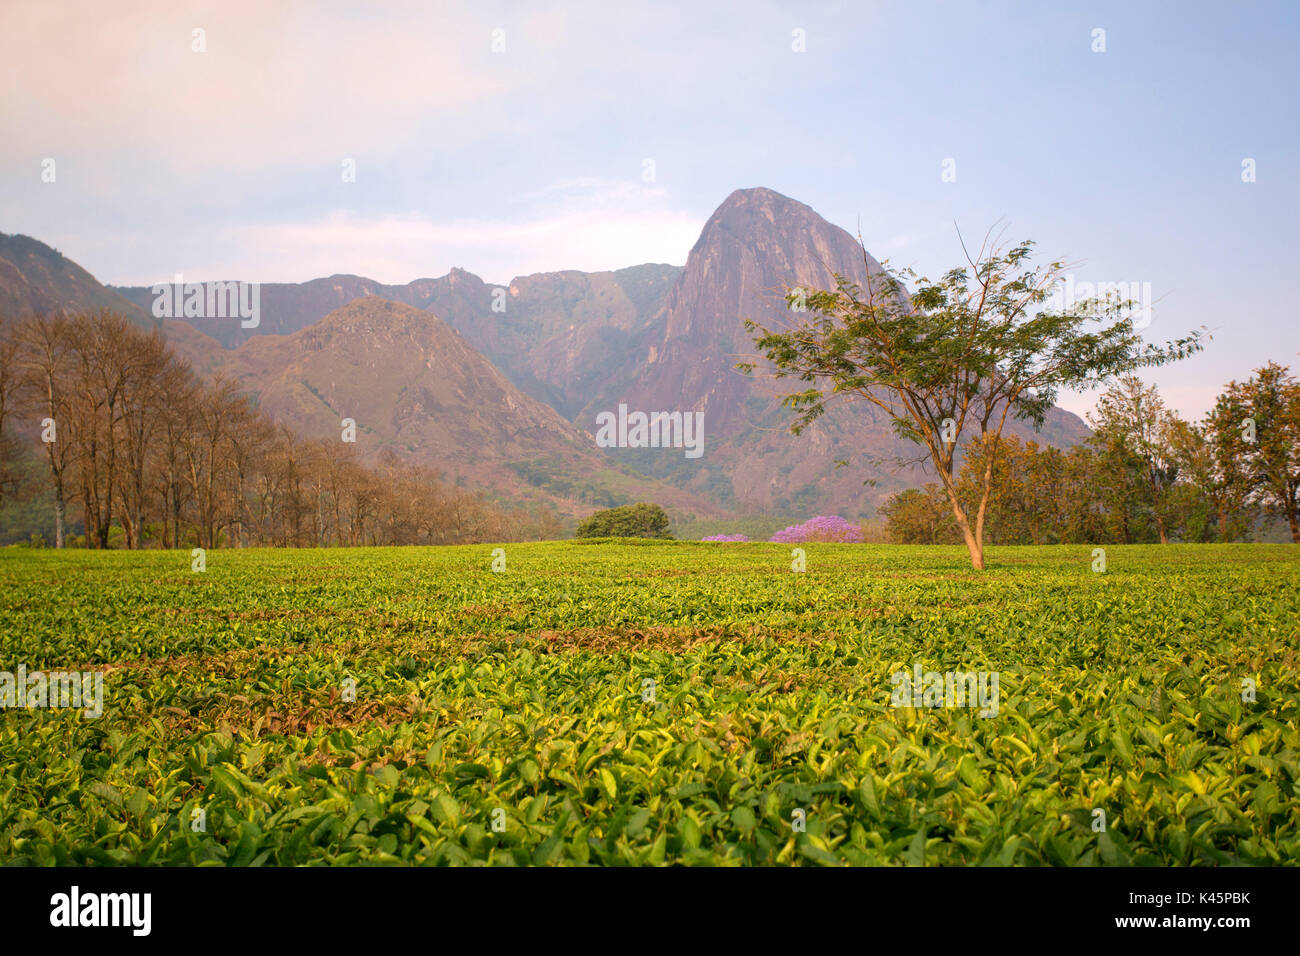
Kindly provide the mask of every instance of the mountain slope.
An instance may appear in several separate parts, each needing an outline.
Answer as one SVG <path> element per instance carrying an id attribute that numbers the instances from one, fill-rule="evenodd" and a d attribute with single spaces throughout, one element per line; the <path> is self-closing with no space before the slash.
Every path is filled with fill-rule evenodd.
<path id="1" fill-rule="evenodd" d="M 860 284 L 882 268 L 848 232 L 827 222 L 809 207 L 766 188 L 735 190 L 709 219 L 667 301 L 662 337 L 647 349 L 642 373 L 625 389 L 600 395 L 576 419 L 583 425 L 601 411 L 623 401 L 633 410 L 703 412 L 708 446 L 702 459 L 692 463 L 638 449 L 612 453 L 638 468 L 737 509 L 805 513 L 828 509 L 851 515 L 868 514 L 891 492 L 927 479 L 920 469 L 897 462 L 917 457 L 918 447 L 897 439 L 885 414 L 865 402 L 836 406 L 798 437 L 788 432 L 793 415 L 780 407 L 780 393 L 797 389 L 801 383 L 741 374 L 733 366 L 755 356 L 756 349 L 742 322 L 748 317 L 770 328 L 787 327 L 793 319 L 783 298 L 785 288 L 829 288 L 836 272 Z M 1039 440 L 1068 445 L 1085 438 L 1089 431 L 1076 416 L 1054 409 Z M 1033 432 L 1018 422 L 1009 429 L 1025 436 Z M 836 467 L 844 459 L 851 467 Z"/>
<path id="2" fill-rule="evenodd" d="M 569 271 L 517 277 L 505 286 L 492 285 L 459 267 L 444 276 L 391 286 L 353 275 L 336 275 L 303 283 L 267 283 L 260 286 L 260 321 L 257 329 L 242 329 L 239 319 L 199 318 L 185 320 L 229 349 L 264 335 L 288 335 L 314 324 L 327 314 L 359 298 L 372 296 L 431 311 L 457 330 L 517 386 L 572 419 L 597 390 L 628 380 L 635 370 L 635 358 L 656 317 L 662 318 L 664 300 L 682 269 L 676 265 L 646 264 L 612 272 L 588 273 Z M 148 287 L 119 287 L 115 290 L 144 310 L 151 308 L 153 293 Z"/>
<path id="3" fill-rule="evenodd" d="M 566 515 L 582 515 L 598 507 L 650 498 L 677 514 L 717 514 L 716 509 L 686 493 L 628 472 L 600 454 L 592 439 L 541 402 L 523 393 L 471 346 L 464 336 L 429 312 L 370 296 L 336 310 L 314 325 L 288 336 L 258 336 L 223 354 L 215 370 L 237 379 L 263 410 L 304 437 L 340 440 L 342 418 L 355 419 L 357 449 L 371 461 L 388 449 L 405 459 L 436 467 L 452 479 L 513 498 L 551 501 Z"/>
<path id="4" fill-rule="evenodd" d="M 150 327 L 158 325 L 149 312 L 99 283 L 90 273 L 51 247 L 31 237 L 0 233 L 0 320 L 21 318 L 37 313 L 64 311 L 77 312 L 110 309 L 121 313 L 139 325 Z"/>
<path id="5" fill-rule="evenodd" d="M 358 447 L 372 459 L 388 448 L 406 459 L 438 468 L 451 478 L 513 500 L 530 500 L 552 504 L 564 515 L 581 516 L 601 507 L 648 499 L 660 502 L 676 515 L 716 516 L 718 510 L 706 501 L 630 471 L 600 453 L 592 439 L 539 400 L 521 392 L 454 329 L 429 312 L 379 298 L 387 287 L 353 276 L 262 287 L 262 321 L 257 331 L 242 330 L 237 319 L 156 320 L 151 314 L 153 293 L 148 287 L 129 288 L 130 299 L 97 282 L 86 270 L 34 238 L 0 234 L 0 320 L 20 318 L 35 312 L 115 310 L 144 327 L 162 327 L 170 346 L 205 379 L 219 373 L 238 379 L 265 411 L 303 436 L 340 439 L 340 418 L 356 419 Z M 519 375 L 527 376 L 530 361 L 554 370 L 554 382 L 581 381 L 580 370 L 554 357 L 565 346 L 558 335 L 550 351 L 517 309 L 492 313 L 492 288 L 460 269 L 439 280 L 420 280 L 396 289 L 424 307 L 435 302 L 448 304 L 480 341 L 499 344 L 519 362 Z M 631 286 L 636 297 L 636 268 L 620 281 L 615 274 L 564 274 L 548 295 L 558 300 L 580 302 L 588 293 L 571 289 Z M 558 313 L 538 305 L 529 277 L 510 294 L 553 318 Z M 215 336 L 246 339 L 240 348 L 227 350 Z M 293 335 L 266 334 L 270 329 L 295 327 Z M 621 305 L 623 316 L 637 315 L 635 305 Z M 551 388 L 534 378 L 537 390 Z"/>
<path id="6" fill-rule="evenodd" d="M 332 432 L 338 407 L 316 381 L 323 375 L 341 389 L 352 377 L 375 390 L 375 405 L 364 409 L 376 437 L 397 451 L 431 461 L 452 452 L 463 477 L 488 480 L 504 492 L 531 487 L 557 497 L 585 494 L 589 501 L 613 494 L 594 490 L 584 472 L 607 479 L 611 463 L 653 476 L 686 493 L 682 500 L 698 506 L 699 496 L 728 511 L 797 514 L 824 511 L 867 516 L 890 493 L 933 477 L 905 461 L 917 458 L 919 448 L 897 439 L 885 415 L 864 401 L 836 407 L 799 436 L 790 434 L 791 413 L 780 405 L 780 395 L 798 384 L 739 374 L 734 364 L 756 357 L 743 319 L 778 328 L 792 319 L 781 296 L 788 287 L 829 288 L 836 272 L 860 283 L 881 267 L 848 232 L 826 221 L 808 206 L 766 188 L 737 189 L 713 212 L 683 267 L 649 264 L 604 273 L 558 272 L 519 277 L 500 287 L 459 268 L 442 277 L 390 287 L 358 276 L 338 275 L 305 283 L 261 285 L 261 325 L 245 331 L 236 319 L 165 323 L 170 335 L 207 374 L 220 368 L 256 384 L 279 413 L 317 435 Z M 544 443 L 529 445 L 473 402 L 438 406 L 441 424 L 420 423 L 433 408 L 415 383 L 401 388 L 373 371 L 388 364 L 423 382 L 435 369 L 406 368 L 400 333 L 384 328 L 385 322 L 414 323 L 414 315 L 381 309 L 366 330 L 315 338 L 303 334 L 355 301 L 400 303 L 453 328 L 517 390 L 573 423 L 591 458 Z M 676 449 L 594 449 L 599 414 L 616 411 L 621 403 L 632 411 L 704 414 L 704 456 L 689 460 Z M 1090 434 L 1079 417 L 1053 409 L 1040 435 L 1018 421 L 1007 427 L 1015 434 L 1064 447 Z M 301 358 L 291 351 L 313 341 L 324 354 L 301 376 L 312 388 L 275 377 Z M 457 431 L 497 443 L 498 451 L 477 458 L 458 443 Z M 366 336 L 375 336 L 373 369 L 348 366 L 347 349 L 372 351 Z M 467 382 L 465 393 L 503 402 L 506 392 Z M 122 295 L 144 308 L 153 300 L 148 288 L 121 288 Z M 212 338 L 237 349 L 214 356 Z M 352 409 L 366 405 L 365 394 L 347 395 Z M 519 481 L 502 483 L 498 473 L 504 467 Z"/>

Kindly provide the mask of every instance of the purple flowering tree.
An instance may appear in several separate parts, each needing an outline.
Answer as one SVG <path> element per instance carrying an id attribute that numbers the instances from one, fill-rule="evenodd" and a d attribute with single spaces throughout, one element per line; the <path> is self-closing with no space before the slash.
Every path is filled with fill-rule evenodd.
<path id="1" fill-rule="evenodd" d="M 852 523 L 840 516 L 819 515 L 801 524 L 789 526 L 773 535 L 770 541 L 776 543 L 837 542 L 860 543 L 864 540 L 860 525 Z"/>

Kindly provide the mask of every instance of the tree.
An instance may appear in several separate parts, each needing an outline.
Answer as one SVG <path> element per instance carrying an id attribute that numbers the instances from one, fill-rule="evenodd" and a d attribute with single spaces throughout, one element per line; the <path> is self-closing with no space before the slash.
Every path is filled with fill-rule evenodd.
<path id="1" fill-rule="evenodd" d="M 1101 395 L 1094 411 L 1088 414 L 1088 420 L 1099 438 L 1117 453 L 1121 448 L 1129 454 L 1130 460 L 1139 462 L 1147 505 L 1155 522 L 1161 544 L 1169 543 L 1170 495 L 1178 474 L 1174 441 L 1177 419 L 1165 406 L 1155 386 L 1145 386 L 1136 375 L 1124 375 Z"/>
<path id="2" fill-rule="evenodd" d="M 1243 483 L 1251 489 L 1252 496 L 1270 513 L 1288 523 L 1293 542 L 1300 543 L 1300 384 L 1285 367 L 1271 361 L 1244 383 L 1230 382 L 1211 416 L 1216 437 L 1222 446 L 1221 456 L 1237 464 L 1244 474 Z"/>
<path id="3" fill-rule="evenodd" d="M 1200 333 L 1194 332 L 1163 346 L 1143 342 L 1130 314 L 1131 304 L 1111 296 L 1050 308 L 1044 307 L 1065 275 L 1064 262 L 1030 267 L 1031 241 L 1006 249 L 986 239 L 977 256 L 933 282 L 908 270 L 867 272 L 866 290 L 837 274 L 833 290 L 788 289 L 785 299 L 792 309 L 804 309 L 810 317 L 785 331 L 772 331 L 748 319 L 745 323 L 776 379 L 794 377 L 811 387 L 784 395 L 783 404 L 798 414 L 791 430 L 797 435 L 824 412 L 832 401 L 866 400 L 887 413 L 898 436 L 924 447 L 921 457 L 935 469 L 976 570 L 984 568 L 984 528 L 997 455 L 988 456 L 972 521 L 957 489 L 954 467 L 964 435 L 999 437 L 1010 416 L 1041 425 L 1061 389 L 1091 387 L 1138 368 L 1164 365 L 1201 349 Z M 902 280 L 914 278 L 917 288 L 909 297 Z M 752 374 L 756 364 L 743 362 L 736 367 Z"/>
<path id="4" fill-rule="evenodd" d="M 21 396 L 21 382 L 17 363 L 19 342 L 15 336 L 5 334 L 0 340 L 0 506 L 1 508 L 20 482 L 18 465 L 20 454 L 20 446 L 16 437 L 10 433 L 11 422 L 16 419 L 18 406 Z"/>
<path id="5" fill-rule="evenodd" d="M 71 384 L 75 360 L 72 324 L 66 317 L 37 315 L 21 323 L 16 333 L 19 343 L 16 362 L 34 417 L 40 420 L 54 503 L 55 533 L 55 548 L 64 548 L 66 533 L 66 510 L 70 493 L 70 471 L 77 459 L 77 445 L 74 439 L 76 421 L 73 411 Z"/>
<path id="6" fill-rule="evenodd" d="M 178 363 L 167 374 L 161 388 L 169 398 L 160 409 L 160 447 L 152 457 L 155 476 L 154 495 L 159 499 L 162 522 L 162 543 L 175 549 L 181 548 L 183 513 L 190 499 L 185 464 L 186 436 L 190 428 L 191 410 L 202 398 L 202 389 L 188 368 Z"/>
<path id="7" fill-rule="evenodd" d="M 1250 500 L 1251 486 L 1240 459 L 1231 452 L 1232 441 L 1238 434 L 1235 427 L 1226 427 L 1229 416 L 1220 417 L 1218 405 L 1205 422 L 1199 425 L 1176 420 L 1171 436 L 1172 449 L 1181 474 L 1198 490 L 1212 509 L 1216 522 L 1215 538 L 1223 543 L 1246 537 L 1255 521 L 1256 509 Z"/>
<path id="8" fill-rule="evenodd" d="M 963 509 L 969 514 L 976 507 L 982 492 L 982 475 L 992 460 L 992 479 L 984 529 L 986 542 L 999 544 L 1037 542 L 1046 514 L 1040 496 L 1041 489 L 1029 481 L 1029 467 L 1037 450 L 1026 446 L 1015 436 L 998 437 L 990 435 L 973 438 L 967 445 L 957 480 L 958 493 Z"/>
<path id="9" fill-rule="evenodd" d="M 624 537 L 669 538 L 669 518 L 660 506 L 650 503 L 638 503 L 596 512 L 580 524 L 575 531 L 575 537 Z"/>
<path id="10" fill-rule="evenodd" d="M 273 422 L 235 382 L 221 377 L 203 383 L 157 333 L 139 330 L 117 314 L 101 313 L 31 318 L 16 325 L 13 338 L 0 337 L 0 505 L 20 478 L 29 486 L 38 449 L 48 466 L 56 544 L 65 545 L 67 504 L 79 502 L 85 509 L 85 545 L 109 548 L 120 535 L 126 547 L 199 545 L 205 548 L 259 544 L 303 546 L 467 543 L 556 537 L 562 525 L 549 506 L 504 508 L 484 494 L 445 482 L 436 470 L 402 461 L 389 449 L 375 466 L 365 463 L 358 448 L 337 438 L 305 440 L 284 425 Z M 635 521 L 652 533 L 666 533 L 667 517 L 644 514 L 649 505 L 633 509 Z"/>
<path id="11" fill-rule="evenodd" d="M 960 539 L 942 489 L 932 483 L 923 489 L 909 488 L 893 496 L 878 508 L 879 512 L 886 520 L 886 530 L 890 542 L 905 544 L 936 544 L 956 542 Z"/>
<path id="12" fill-rule="evenodd" d="M 184 475 L 197 512 L 195 523 L 198 533 L 198 545 L 203 548 L 218 547 L 218 535 L 233 520 L 223 493 L 230 483 L 231 440 L 235 431 L 242 426 L 247 412 L 247 402 L 238 395 L 237 386 L 233 381 L 219 376 L 201 398 L 189 408 L 188 427 L 181 434 Z"/>
<path id="13" fill-rule="evenodd" d="M 119 420 L 122 437 L 120 441 L 121 459 L 117 476 L 118 498 L 121 503 L 121 519 L 127 548 L 139 548 L 143 546 L 145 516 L 150 500 L 149 464 L 165 412 L 164 407 L 169 399 L 168 385 L 175 380 L 179 366 L 158 329 L 148 333 L 127 327 L 130 343 L 124 357 L 124 385 L 121 398 L 122 413 Z"/>
<path id="14" fill-rule="evenodd" d="M 969 512 L 975 508 L 983 491 L 982 480 L 990 457 L 995 462 L 985 525 L 985 541 L 996 544 L 1053 544 L 1071 540 L 1079 523 L 1075 518 L 1080 511 L 1087 514 L 1092 500 L 1091 469 L 1077 467 L 1076 458 L 1050 446 L 1040 446 L 1033 440 L 1023 441 L 1016 435 L 997 437 L 990 435 L 974 438 L 966 449 L 957 483 L 963 508 Z"/>

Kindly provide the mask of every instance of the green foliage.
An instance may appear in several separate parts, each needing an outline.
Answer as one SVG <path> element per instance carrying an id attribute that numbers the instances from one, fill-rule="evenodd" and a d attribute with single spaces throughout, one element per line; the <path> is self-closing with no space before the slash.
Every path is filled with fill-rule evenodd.
<path id="1" fill-rule="evenodd" d="M 889 540 L 899 544 L 946 544 L 960 541 L 960 535 L 947 498 L 937 486 L 931 484 L 923 489 L 907 489 L 891 497 L 878 509 L 885 519 Z"/>
<path id="2" fill-rule="evenodd" d="M 188 552 L 0 551 L 0 667 L 105 669 L 104 716 L 15 708 L 0 712 L 0 861 L 21 864 L 895 864 L 1139 865 L 1278 864 L 1300 859 L 1300 669 L 1296 668 L 1300 559 L 1291 545 L 1109 547 L 1106 574 L 1090 572 L 1090 547 L 990 548 L 988 572 L 972 574 L 963 549 L 807 544 L 807 572 L 791 574 L 789 547 L 642 541 L 509 545 L 507 571 L 493 574 L 488 547 L 208 552 L 206 573 L 192 574 Z M 926 669 L 998 671 L 999 713 L 891 707 L 891 675 L 919 663 Z M 1106 811 L 1107 832 L 1092 832 L 1092 809 Z M 1258 685 L 1254 702 L 1241 700 L 1244 678 Z M 806 812 L 806 833 L 791 829 L 794 810 Z M 193 810 L 206 812 L 205 831 L 192 830 Z M 356 680 L 355 703 L 340 692 L 346 678 Z"/>
<path id="3" fill-rule="evenodd" d="M 1293 541 L 1300 543 L 1300 382 L 1283 366 L 1271 361 L 1243 383 L 1231 382 L 1211 413 L 1206 429 L 1216 456 L 1217 471 L 1223 486 L 1223 494 L 1233 500 L 1245 497 L 1275 518 L 1287 523 Z"/>
<path id="4" fill-rule="evenodd" d="M 15 440 L 12 436 L 0 436 L 0 453 L 4 458 L 0 463 L 0 482 L 10 479 L 3 491 L 3 497 L 0 501 L 0 545 L 24 542 L 36 535 L 53 542 L 55 527 L 52 497 L 48 488 L 47 465 L 31 444 Z"/>
<path id="5" fill-rule="evenodd" d="M 582 538 L 611 537 L 631 537 L 665 539 L 670 538 L 668 517 L 661 507 L 655 504 L 643 502 L 596 512 L 579 524 L 575 532 L 575 537 Z"/>
<path id="6" fill-rule="evenodd" d="M 833 290 L 788 289 L 786 300 L 792 310 L 809 314 L 786 330 L 774 331 L 749 320 L 744 323 L 775 379 L 794 379 L 807 386 L 785 395 L 783 403 L 798 414 L 791 430 L 797 434 L 822 415 L 832 402 L 865 401 L 887 416 L 898 436 L 922 447 L 920 459 L 932 467 L 951 503 L 975 568 L 983 568 L 983 501 L 991 491 L 991 478 L 983 478 L 975 512 L 962 505 L 955 485 L 957 458 L 964 437 L 1000 436 L 1010 417 L 1041 425 L 1062 389 L 1087 388 L 1135 369 L 1169 364 L 1202 349 L 1201 334 L 1195 331 L 1162 346 L 1144 341 L 1130 314 L 1132 303 L 1112 296 L 1054 307 L 1051 301 L 1067 267 L 1060 261 L 1032 266 L 1033 243 L 1026 240 L 1007 249 L 987 239 L 975 258 L 932 281 L 909 270 L 877 272 L 860 286 L 837 274 Z M 756 362 L 736 366 L 752 374 Z"/>
<path id="7" fill-rule="evenodd" d="M 980 498 L 988 460 L 993 459 L 985 532 L 986 539 L 993 544 L 1148 543 L 1165 539 L 1188 542 L 1230 541 L 1250 536 L 1254 512 L 1239 499 L 1228 498 L 1209 471 L 1194 466 L 1179 470 L 1168 461 L 1193 461 L 1203 454 L 1172 445 L 1164 464 L 1154 464 L 1151 453 L 1143 454 L 1112 429 L 1102 429 L 1087 442 L 1064 451 L 1013 436 L 996 439 L 991 435 L 969 443 L 956 484 L 959 502 L 972 511 Z M 932 483 L 921 489 L 909 489 L 892 496 L 879 509 L 887 521 L 888 540 L 903 544 L 936 544 L 961 542 L 949 499 L 942 487 Z M 1176 432 L 1194 442 L 1192 427 L 1175 419 Z"/>
<path id="8" fill-rule="evenodd" d="M 516 462 L 509 462 L 505 465 L 522 480 L 551 496 L 568 497 L 598 505 L 612 505 L 617 499 L 618 495 L 599 481 L 593 480 L 592 476 L 579 474 L 559 456 L 548 457 Z"/>

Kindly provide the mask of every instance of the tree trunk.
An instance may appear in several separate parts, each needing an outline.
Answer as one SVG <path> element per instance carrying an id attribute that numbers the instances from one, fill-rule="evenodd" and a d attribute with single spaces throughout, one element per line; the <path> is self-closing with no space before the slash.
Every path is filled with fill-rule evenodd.
<path id="1" fill-rule="evenodd" d="M 958 526 L 961 530 L 971 558 L 973 568 L 977 570 L 984 570 L 984 560 L 982 544 L 972 530 L 966 515 L 960 506 L 954 492 L 950 490 L 948 493 L 954 516 Z"/>
<path id="2" fill-rule="evenodd" d="M 61 550 L 65 545 L 66 507 L 63 490 L 62 481 L 56 481 L 55 486 L 55 547 Z"/>
<path id="3" fill-rule="evenodd" d="M 980 570 L 984 569 L 983 556 L 983 535 L 989 500 L 991 492 L 991 485 L 1000 436 L 1000 432 L 994 438 L 994 444 L 988 455 L 983 479 L 981 499 L 978 508 L 972 553 L 972 557 L 975 568 Z M 967 548 L 972 548 L 969 539 Z"/>

